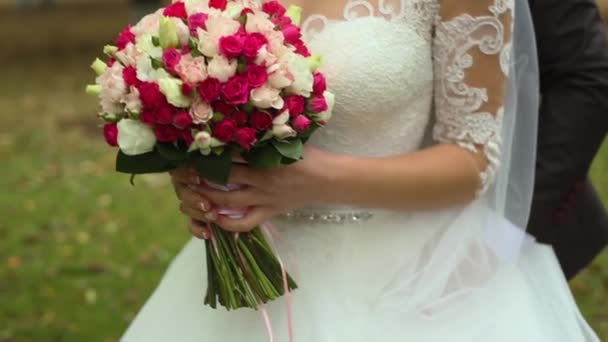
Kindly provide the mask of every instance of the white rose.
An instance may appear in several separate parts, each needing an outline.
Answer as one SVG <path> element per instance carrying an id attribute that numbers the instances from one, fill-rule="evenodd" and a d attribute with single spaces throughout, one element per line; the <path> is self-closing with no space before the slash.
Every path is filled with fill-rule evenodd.
<path id="1" fill-rule="evenodd" d="M 240 22 L 230 18 L 222 16 L 209 16 L 205 24 L 207 32 L 213 37 L 217 39 L 221 38 L 223 36 L 229 36 L 237 33 L 241 26 Z"/>
<path id="2" fill-rule="evenodd" d="M 120 102 L 124 104 L 125 104 L 125 109 L 131 112 L 136 113 L 140 113 L 142 109 L 142 103 L 139 96 L 139 91 L 134 87 L 130 87 L 130 92 L 127 94 L 123 95 L 123 96 Z"/>
<path id="3" fill-rule="evenodd" d="M 297 132 L 291 127 L 287 123 L 290 117 L 289 113 L 286 109 L 274 119 L 273 122 L 272 135 L 280 139 L 284 139 L 298 135 Z"/>
<path id="4" fill-rule="evenodd" d="M 269 49 L 272 54 L 280 58 L 283 57 L 287 53 L 292 51 L 285 45 L 283 32 L 279 31 L 274 31 L 274 30 L 265 34 L 267 38 L 269 43 Z"/>
<path id="5" fill-rule="evenodd" d="M 257 32 L 264 33 L 268 33 L 274 30 L 275 25 L 269 20 L 267 15 L 263 12 L 259 11 L 255 13 L 247 13 L 247 20 L 245 29 L 249 33 Z"/>
<path id="6" fill-rule="evenodd" d="M 264 109 L 269 108 L 281 109 L 284 105 L 284 101 L 280 94 L 280 90 L 272 87 L 266 84 L 262 87 L 251 90 L 250 97 L 253 104 L 258 108 Z"/>
<path id="7" fill-rule="evenodd" d="M 236 74 L 237 68 L 237 61 L 235 60 L 230 61 L 223 56 L 217 54 L 211 61 L 208 65 L 208 69 L 207 71 L 209 76 L 216 78 L 222 82 L 226 82 L 230 78 Z"/>
<path id="8" fill-rule="evenodd" d="M 208 2 L 209 1 L 203 0 L 185 0 L 184 2 L 188 16 L 199 13 L 204 12 L 202 13 L 207 13 L 209 9 Z"/>
<path id="9" fill-rule="evenodd" d="M 200 28 L 197 29 L 198 35 L 198 50 L 204 55 L 208 57 L 214 57 L 219 54 L 219 46 L 218 44 L 219 40 L 210 35 L 207 31 L 205 31 Z"/>
<path id="10" fill-rule="evenodd" d="M 257 57 L 255 61 L 255 64 L 259 65 L 263 65 L 267 66 L 275 64 L 277 62 L 278 58 L 267 50 L 267 45 L 263 45 L 258 51 L 258 53 Z"/>
<path id="11" fill-rule="evenodd" d="M 122 107 L 120 104 L 121 99 L 127 92 L 127 87 L 124 81 L 122 74 L 124 68 L 118 63 L 114 63 L 112 67 L 107 68 L 101 75 L 96 78 L 96 82 L 101 88 L 99 95 L 102 111 L 106 113 L 118 113 L 122 112 Z"/>
<path id="12" fill-rule="evenodd" d="M 118 131 L 118 139 L 117 137 L 118 144 L 122 152 L 127 155 L 140 155 L 152 151 L 156 142 L 156 137 L 152 128 L 137 120 L 128 119 L 124 119 L 119 121 L 117 125 Z"/>
<path id="13" fill-rule="evenodd" d="M 157 34 L 159 29 L 159 22 L 162 15 L 163 9 L 160 9 L 155 12 L 151 14 L 144 16 L 136 25 L 131 28 L 131 32 L 136 36 L 140 36 L 146 34 Z"/>
<path id="14" fill-rule="evenodd" d="M 280 89 L 285 88 L 293 84 L 295 80 L 294 75 L 290 71 L 286 63 L 276 63 L 268 68 L 267 72 L 269 73 L 269 77 L 268 81 L 271 86 L 275 88 L 279 88 Z"/>
<path id="15" fill-rule="evenodd" d="M 170 76 L 158 78 L 158 82 L 161 93 L 163 93 L 167 99 L 169 103 L 179 108 L 187 108 L 190 104 L 190 99 L 183 94 L 182 89 L 183 82 L 179 79 Z"/>
<path id="16" fill-rule="evenodd" d="M 287 64 L 295 79 L 294 83 L 286 89 L 287 91 L 292 94 L 300 95 L 306 97 L 310 97 L 312 90 L 313 90 L 314 78 L 306 58 L 293 52 L 287 52 L 279 61 Z"/>
<path id="17" fill-rule="evenodd" d="M 123 65 L 130 66 L 136 66 L 140 59 L 144 56 L 143 54 L 136 45 L 132 43 L 128 43 L 126 47 L 123 50 L 116 52 L 115 56 Z"/>

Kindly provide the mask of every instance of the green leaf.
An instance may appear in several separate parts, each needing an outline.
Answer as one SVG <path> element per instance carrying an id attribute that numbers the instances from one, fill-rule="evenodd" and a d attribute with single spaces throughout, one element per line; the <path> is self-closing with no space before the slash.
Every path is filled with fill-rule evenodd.
<path id="1" fill-rule="evenodd" d="M 205 156 L 201 154 L 192 154 L 190 160 L 189 160 L 193 167 L 206 179 L 214 183 L 222 185 L 226 185 L 229 177 L 232 164 L 232 159 L 229 151 L 226 151 L 220 155 L 211 155 Z"/>
<path id="2" fill-rule="evenodd" d="M 151 39 L 152 43 L 155 47 L 159 47 L 160 45 L 160 41 L 159 37 L 153 36 Z"/>
<path id="3" fill-rule="evenodd" d="M 124 173 L 135 174 L 158 173 L 165 172 L 174 169 L 175 165 L 161 156 L 157 150 L 144 154 L 132 156 L 126 155 L 121 151 L 119 150 L 116 161 L 116 171 Z"/>
<path id="4" fill-rule="evenodd" d="M 175 145 L 171 143 L 165 143 L 159 142 L 155 145 L 158 151 L 163 158 L 172 162 L 179 162 L 187 160 L 189 156 L 186 149 L 182 149 Z"/>
<path id="5" fill-rule="evenodd" d="M 161 60 L 150 57 L 151 61 L 151 63 L 152 67 L 156 70 L 157 69 L 163 68 L 164 66 L 163 62 Z"/>
<path id="6" fill-rule="evenodd" d="M 280 154 L 285 157 L 291 159 L 299 160 L 303 153 L 303 145 L 301 139 L 294 139 L 287 142 L 281 142 L 274 140 L 272 142 L 273 145 Z"/>
<path id="7" fill-rule="evenodd" d="M 283 156 L 279 152 L 272 144 L 268 144 L 261 147 L 257 147 L 248 152 L 243 154 L 243 157 L 251 166 L 259 168 L 267 168 L 276 167 L 280 165 Z"/>

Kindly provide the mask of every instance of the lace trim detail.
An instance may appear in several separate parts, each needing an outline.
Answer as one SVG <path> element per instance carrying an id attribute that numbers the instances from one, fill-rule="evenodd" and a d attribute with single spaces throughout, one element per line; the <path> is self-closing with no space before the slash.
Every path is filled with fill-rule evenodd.
<path id="1" fill-rule="evenodd" d="M 499 55 L 499 62 L 496 68 L 501 70 L 503 74 L 508 75 L 511 48 L 510 41 L 505 41 L 505 26 L 499 17 L 508 11 L 513 12 L 513 0 L 495 0 L 488 8 L 492 15 L 474 17 L 468 14 L 463 14 L 443 23 L 439 17 L 435 29 L 434 49 L 437 122 L 433 131 L 434 140 L 455 144 L 478 154 L 480 145 L 489 162 L 487 169 L 480 174 L 481 186 L 479 193 L 484 192 L 490 184 L 499 165 L 501 144 L 500 133 L 504 108 L 496 108 L 496 114 L 480 110 L 483 105 L 489 102 L 488 88 L 473 87 L 465 83 L 467 72 L 475 72 L 473 56 L 468 52 L 477 47 L 484 55 Z"/>
<path id="2" fill-rule="evenodd" d="M 437 0 L 378 0 L 378 8 L 376 9 L 372 2 L 367 0 L 348 0 L 343 11 L 343 20 L 348 21 L 369 17 L 379 17 L 390 21 L 404 19 L 408 22 L 415 31 L 429 43 L 432 37 L 431 27 L 439 7 Z M 318 14 L 313 14 L 306 18 L 301 25 L 302 31 L 305 37 L 309 38 L 323 31 L 323 30 L 329 22 L 337 22 L 340 20 L 333 20 L 324 15 Z"/>

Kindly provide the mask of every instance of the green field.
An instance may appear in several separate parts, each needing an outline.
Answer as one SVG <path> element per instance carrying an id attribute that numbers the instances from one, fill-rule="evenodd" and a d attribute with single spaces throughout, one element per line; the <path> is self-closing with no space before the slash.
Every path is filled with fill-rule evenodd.
<path id="1" fill-rule="evenodd" d="M 178 213 L 177 204 L 165 176 L 138 177 L 136 187 L 131 187 L 126 176 L 112 172 L 114 155 L 104 144 L 95 117 L 96 101 L 82 94 L 83 85 L 90 81 L 92 76 L 87 67 L 93 54 L 85 52 L 72 57 L 40 55 L 21 60 L 14 59 L 4 67 L 0 81 L 0 160 L 5 167 L 0 170 L 0 305 L 0 341 L 115 341 L 156 284 L 171 259 L 188 237 L 186 222 Z M 571 284 L 586 316 L 604 339 L 608 337 L 608 251 Z M 594 179 L 604 199 L 608 200 L 608 145 L 603 148 L 593 168 Z"/>

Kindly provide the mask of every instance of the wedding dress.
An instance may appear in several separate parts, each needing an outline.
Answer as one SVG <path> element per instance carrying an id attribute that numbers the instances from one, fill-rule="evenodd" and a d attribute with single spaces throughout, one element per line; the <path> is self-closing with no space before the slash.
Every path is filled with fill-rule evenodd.
<path id="1" fill-rule="evenodd" d="M 581 316 L 551 248 L 537 243 L 520 232 L 521 249 L 503 254 L 486 232 L 502 227 L 516 238 L 518 227 L 485 201 L 507 147 L 501 144 L 504 99 L 502 85 L 509 70 L 514 0 L 409 0 L 369 2 L 365 0 L 348 0 L 340 21 L 316 14 L 308 16 L 302 26 L 309 49 L 324 56 L 323 70 L 336 97 L 333 119 L 309 141 L 322 149 L 343 154 L 378 157 L 409 153 L 434 142 L 453 143 L 477 153 L 485 153 L 490 165 L 483 173 L 478 199 L 468 206 L 427 212 L 403 212 L 355 208 L 311 207 L 292 212 L 272 220 L 282 236 L 277 248 L 300 287 L 291 294 L 296 342 L 360 342 L 377 341 L 453 342 L 488 341 L 572 342 L 600 341 Z M 268 334 L 260 313 L 249 309 L 227 312 L 202 305 L 206 283 L 204 243 L 193 238 L 175 259 L 160 284 L 124 335 L 122 341 L 204 341 L 219 342 L 268 341 Z M 282 299 L 267 305 L 276 341 L 288 341 L 286 308 Z M 455 13 L 440 8 L 449 1 Z"/>

